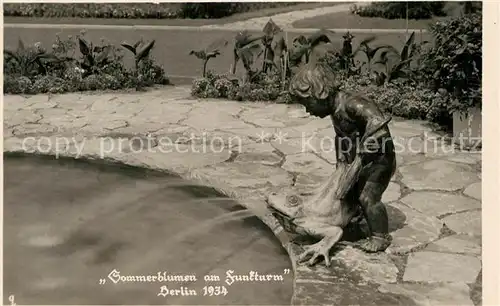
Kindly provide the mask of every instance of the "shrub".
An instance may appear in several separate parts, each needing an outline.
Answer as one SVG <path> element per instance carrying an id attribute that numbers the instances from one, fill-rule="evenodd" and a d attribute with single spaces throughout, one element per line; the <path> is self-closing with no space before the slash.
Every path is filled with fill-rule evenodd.
<path id="1" fill-rule="evenodd" d="M 444 93 L 449 93 L 453 99 L 448 106 L 449 112 L 456 111 L 465 112 L 471 107 L 481 107 L 482 59 L 482 19 L 480 14 L 470 14 L 446 21 L 438 22 L 430 27 L 430 31 L 434 37 L 435 42 L 434 46 L 425 51 L 422 55 L 422 64 L 419 68 L 419 80 L 427 84 L 435 91 L 440 91 Z"/>
<path id="2" fill-rule="evenodd" d="M 451 123 L 451 117 L 447 108 L 451 100 L 449 95 L 437 92 L 425 86 L 425 84 L 401 79 L 378 86 L 374 84 L 372 79 L 368 73 L 364 73 L 353 75 L 348 71 L 342 71 L 337 73 L 341 85 L 339 89 L 364 95 L 373 101 L 384 111 L 396 116 L 413 119 L 427 120 L 447 126 Z M 192 95 L 199 98 L 223 98 L 240 101 L 274 101 L 282 103 L 295 103 L 288 92 L 280 92 L 279 82 L 275 83 L 277 76 L 272 75 L 268 76 L 263 75 L 258 78 L 256 83 L 239 83 L 226 75 L 218 75 L 208 72 L 206 78 L 195 79 L 192 86 Z"/>
<path id="3" fill-rule="evenodd" d="M 163 67 L 158 65 L 154 63 L 154 60 L 150 58 L 146 58 L 140 63 L 138 73 L 141 78 L 146 86 L 151 86 L 155 84 L 166 85 L 170 84 L 168 77 L 167 77 Z"/>
<path id="4" fill-rule="evenodd" d="M 423 84 L 410 81 L 396 80 L 391 83 L 385 83 L 381 87 L 371 83 L 371 78 L 366 74 L 351 76 L 342 78 L 340 89 L 350 92 L 362 94 L 373 101 L 384 111 L 396 116 L 412 119 L 428 120 L 442 125 L 447 126 L 451 123 L 451 117 L 447 109 L 451 99 L 449 95 L 444 95 L 434 91 Z"/>
<path id="5" fill-rule="evenodd" d="M 239 101 L 275 101 L 285 103 L 290 101 L 288 93 L 281 91 L 281 85 L 280 76 L 276 74 L 267 75 L 261 74 L 255 77 L 254 82 L 244 82 L 227 75 L 217 75 L 209 70 L 207 77 L 194 80 L 192 87 L 191 93 L 194 97 L 203 98 L 221 98 Z"/>
<path id="6" fill-rule="evenodd" d="M 183 18 L 189 18 L 194 19 L 198 18 L 200 19 L 219 18 L 228 16 L 233 14 L 236 8 L 237 3 L 224 2 L 215 2 L 211 3 L 207 2 L 203 3 L 197 3 L 191 2 L 189 3 L 182 3 L 181 9 Z"/>
<path id="7" fill-rule="evenodd" d="M 203 98 L 229 98 L 233 100 L 238 100 L 238 87 L 237 81 L 231 80 L 228 76 L 223 74 L 219 75 L 215 74 L 211 71 L 206 72 L 206 77 L 199 78 L 194 80 L 192 86 L 191 93 L 194 97 Z"/>
<path id="8" fill-rule="evenodd" d="M 33 77 L 39 74 L 47 74 L 48 62 L 58 59 L 54 55 L 46 52 L 46 50 L 37 44 L 33 46 L 25 46 L 23 42 L 19 40 L 17 50 L 12 50 L 4 49 L 4 72 L 10 74 L 28 77 Z"/>
<path id="9" fill-rule="evenodd" d="M 198 3 L 192 2 L 190 3 L 182 3 L 181 12 L 181 16 L 184 18 L 200 19 L 219 18 L 230 16 L 239 13 L 243 13 L 251 11 L 255 11 L 267 8 L 284 7 L 297 4 L 299 2 L 226 2 L 210 2 Z"/>
<path id="10" fill-rule="evenodd" d="M 125 3 L 120 3 L 10 3 L 4 4 L 4 16 L 27 17 L 41 17 L 58 18 L 65 17 L 88 18 L 110 18 L 133 19 L 163 19 L 186 18 L 219 18 L 229 16 L 238 13 L 242 13 L 261 9 L 288 6 L 297 4 L 297 2 L 249 2 L 223 3 L 219 2 L 205 3 Z"/>
<path id="11" fill-rule="evenodd" d="M 33 17 L 50 17 L 55 18 L 67 17 L 90 18 L 128 18 L 132 19 L 143 18 L 154 18 L 158 19 L 177 18 L 180 14 L 180 8 L 178 4 L 168 3 L 160 3 L 158 4 L 148 3 L 65 3 L 6 3 L 4 6 L 4 16 L 10 16 Z"/>
<path id="12" fill-rule="evenodd" d="M 24 76 L 14 76 L 6 74 L 4 76 L 4 92 L 9 93 L 16 94 L 20 94 L 29 93 L 31 89 L 32 83 L 32 81 L 28 78 Z"/>
<path id="13" fill-rule="evenodd" d="M 46 92 L 55 93 L 62 93 L 67 91 L 68 86 L 68 82 L 61 78 L 55 76 L 47 75 L 45 76 L 38 76 L 36 77 L 31 89 L 32 92 L 41 93 L 48 93 Z"/>
<path id="14" fill-rule="evenodd" d="M 444 10 L 445 2 L 438 1 L 428 2 L 414 2 L 410 1 L 408 2 L 376 2 L 364 7 L 351 9 L 351 12 L 363 17 L 380 17 L 388 19 L 405 19 L 408 10 L 408 19 L 429 19 L 435 16 L 445 16 Z"/>

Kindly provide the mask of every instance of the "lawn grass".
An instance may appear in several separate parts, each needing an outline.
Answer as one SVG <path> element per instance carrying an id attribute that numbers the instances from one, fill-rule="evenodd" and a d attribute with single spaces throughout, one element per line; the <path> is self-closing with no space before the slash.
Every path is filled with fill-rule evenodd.
<path id="1" fill-rule="evenodd" d="M 304 10 L 324 7 L 328 7 L 348 3 L 346 2 L 303 2 L 291 6 L 271 8 L 237 14 L 223 18 L 217 19 L 129 19 L 107 18 L 73 18 L 69 17 L 61 18 L 45 18 L 4 16 L 4 23 L 9 24 L 77 24 L 106 25 L 154 25 L 177 26 L 191 26 L 214 25 L 223 24 L 246 20 L 259 17 L 265 17 L 300 10 Z"/>
<path id="2" fill-rule="evenodd" d="M 305 19 L 294 22 L 293 25 L 296 28 L 326 28 L 333 29 L 337 28 L 348 29 L 405 29 L 407 26 L 406 19 L 389 19 L 364 17 L 346 12 L 338 12 Z M 408 28 L 413 29 L 428 29 L 429 24 L 455 17 L 460 14 L 459 3 L 450 2 L 445 5 L 445 11 L 448 16 L 444 17 L 434 17 L 430 19 L 422 20 L 408 20 Z"/>

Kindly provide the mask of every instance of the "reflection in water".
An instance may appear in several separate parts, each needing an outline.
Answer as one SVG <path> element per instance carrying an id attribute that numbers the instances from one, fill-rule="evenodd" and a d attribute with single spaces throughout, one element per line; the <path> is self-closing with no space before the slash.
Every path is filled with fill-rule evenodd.
<path id="1" fill-rule="evenodd" d="M 16 293 L 18 304 L 183 304 L 281 305 L 289 304 L 292 294 L 293 275 L 287 275 L 281 281 L 236 283 L 229 286 L 224 281 L 225 274 L 232 269 L 235 274 L 247 274 L 253 271 L 261 275 L 282 275 L 284 270 L 292 268 L 288 256 L 270 230 L 260 222 L 256 222 L 252 213 L 237 203 L 216 193 L 211 189 L 157 173 L 123 167 L 118 168 L 102 165 L 90 165 L 80 162 L 29 157 L 25 158 L 8 158 L 4 160 L 5 194 L 4 217 L 4 258 L 5 276 L 4 289 L 7 294 Z M 123 276 L 154 275 L 158 273 L 181 274 L 194 274 L 198 278 L 195 282 L 121 281 L 115 284 L 106 276 L 115 269 Z M 174 293 L 182 287 L 197 291 L 197 295 L 187 296 L 177 295 L 157 296 L 163 285 Z M 222 286 L 227 287 L 227 296 L 213 294 Z M 212 297 L 202 296 L 204 292 L 212 292 Z M 205 281 L 206 274 L 212 281 Z"/>
<path id="2" fill-rule="evenodd" d="M 206 230 L 207 228 L 215 226 L 229 221 L 240 220 L 250 217 L 254 217 L 254 214 L 247 210 L 242 211 L 236 211 L 225 213 L 222 215 L 202 222 L 189 229 L 188 229 L 169 237 L 166 242 L 171 242 L 173 243 L 180 240 L 184 239 L 190 235 L 199 234 L 202 230 Z"/>

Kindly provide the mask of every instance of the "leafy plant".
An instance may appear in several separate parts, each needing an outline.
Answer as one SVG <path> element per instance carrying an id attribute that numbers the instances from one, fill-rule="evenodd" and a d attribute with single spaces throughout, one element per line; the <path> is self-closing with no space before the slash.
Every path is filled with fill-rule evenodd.
<path id="1" fill-rule="evenodd" d="M 123 49 L 107 43 L 102 38 L 100 46 L 94 46 L 81 37 L 74 38 L 70 35 L 66 40 L 56 35 L 56 39 L 52 46 L 52 50 L 48 53 L 39 42 L 26 47 L 23 42 L 19 40 L 17 49 L 4 51 L 4 93 L 20 94 L 18 93 L 35 94 L 48 92 L 57 93 L 90 90 L 97 90 L 131 88 L 145 85 L 150 86 L 156 84 L 168 84 L 168 79 L 162 67 L 154 63 L 152 59 L 140 56 L 139 70 L 134 71 L 124 66 L 122 53 Z M 77 43 L 83 56 L 77 60 L 71 56 L 75 54 Z M 86 63 L 90 69 L 86 71 L 82 68 Z M 104 55 L 100 55 L 103 49 L 108 50 Z M 103 56 L 106 60 L 101 61 L 99 56 Z M 140 76 L 134 79 L 134 74 Z M 84 35 L 83 29 L 80 35 Z"/>
<path id="2" fill-rule="evenodd" d="M 22 76 L 29 77 L 38 74 L 47 75 L 47 70 L 46 66 L 49 61 L 55 62 L 56 61 L 63 61 L 66 59 L 59 59 L 58 57 L 39 48 L 26 48 L 21 39 L 19 39 L 17 48 L 15 51 L 4 49 L 4 59 L 8 72 L 18 74 Z"/>
<path id="3" fill-rule="evenodd" d="M 312 52 L 317 46 L 323 43 L 331 43 L 331 38 L 330 40 L 329 35 L 334 33 L 332 30 L 321 29 L 307 37 L 303 35 L 296 37 L 293 41 L 289 56 L 290 65 L 294 67 L 298 67 L 299 65 L 308 63 Z"/>
<path id="4" fill-rule="evenodd" d="M 122 46 L 133 53 L 134 54 L 135 64 L 136 69 L 138 69 L 139 65 L 142 61 L 148 57 L 155 43 L 155 40 L 152 40 L 142 48 L 139 51 L 138 48 L 142 43 L 142 41 L 139 41 L 132 45 L 126 43 L 122 43 L 121 46 Z"/>
<path id="5" fill-rule="evenodd" d="M 389 45 L 380 45 L 376 47 L 370 47 L 372 46 L 368 45 L 376 39 L 373 35 L 361 41 L 358 47 L 353 53 L 354 57 L 357 53 L 361 52 L 364 53 L 367 59 L 367 63 L 366 61 L 368 71 L 371 71 L 371 66 L 372 62 L 375 57 L 376 53 L 380 50 L 387 49 L 393 49 L 393 47 Z"/>
<path id="6" fill-rule="evenodd" d="M 199 59 L 203 60 L 203 72 L 202 76 L 206 78 L 207 67 L 208 61 L 212 58 L 214 58 L 220 55 L 220 48 L 227 46 L 228 42 L 227 40 L 223 39 L 218 39 L 213 42 L 208 46 L 205 49 L 197 51 L 191 50 L 189 54 L 189 55 L 193 55 L 197 57 Z"/>
<path id="7" fill-rule="evenodd" d="M 482 16 L 479 14 L 469 14 L 463 16 L 436 23 L 430 27 L 430 31 L 435 41 L 434 45 L 422 54 L 422 62 L 419 77 L 420 81 L 428 84 L 436 91 L 446 92 L 453 97 L 452 102 L 449 106 L 449 111 L 467 112 L 470 107 L 481 107 L 482 99 L 481 85 L 482 81 Z"/>
<path id="8" fill-rule="evenodd" d="M 410 72 L 410 65 L 417 55 L 421 48 L 415 41 L 415 32 L 413 32 L 408 38 L 400 52 L 396 49 L 392 47 L 385 50 L 380 53 L 380 59 L 373 64 L 382 64 L 385 68 L 385 72 L 379 72 L 375 71 L 376 79 L 376 84 L 381 85 L 384 83 L 389 82 L 395 79 L 403 77 L 408 77 Z M 391 64 L 388 54 L 392 52 L 398 56 L 396 63 Z M 420 44 L 425 44 L 428 42 L 425 41 Z"/>
<path id="9" fill-rule="evenodd" d="M 135 68 L 135 73 L 137 81 L 137 85 L 136 90 L 142 90 L 141 81 L 141 76 L 139 72 L 140 70 L 140 66 L 143 61 L 147 59 L 155 43 L 155 40 L 153 40 L 143 46 L 142 48 L 138 49 L 141 44 L 142 46 L 142 40 L 141 40 L 132 45 L 126 43 L 122 43 L 121 46 L 132 52 L 134 56 Z"/>
<path id="10" fill-rule="evenodd" d="M 92 42 L 88 42 L 82 37 L 78 37 L 78 41 L 79 49 L 82 55 L 82 58 L 78 65 L 84 70 L 83 75 L 84 78 L 92 74 L 100 73 L 103 68 L 111 62 L 109 58 L 110 50 L 110 45 L 94 46 Z"/>
<path id="11" fill-rule="evenodd" d="M 343 36 L 343 44 L 340 55 L 340 64 L 343 69 L 350 70 L 353 65 L 354 67 L 354 55 L 352 45 L 352 41 L 354 37 L 350 32 L 346 32 Z"/>
<path id="12" fill-rule="evenodd" d="M 347 76 L 340 74 L 339 81 L 341 81 L 341 90 L 349 92 L 359 93 L 376 103 L 382 111 L 389 113 L 393 115 L 409 119 L 413 119 L 428 120 L 439 124 L 448 129 L 452 123 L 452 118 L 448 112 L 447 107 L 451 101 L 449 96 L 438 93 L 421 83 L 410 80 L 397 79 L 389 83 L 385 83 L 380 86 L 372 86 L 370 76 L 366 71 L 358 75 L 353 75 Z"/>
<path id="13" fill-rule="evenodd" d="M 343 36 L 343 45 L 340 51 L 334 50 L 329 50 L 321 59 L 322 63 L 323 62 L 335 71 L 346 71 L 349 75 L 354 74 L 359 74 L 363 65 L 361 64 L 357 66 L 354 62 L 354 56 L 352 48 L 352 41 L 354 37 L 350 32 L 346 32 Z"/>
<path id="14" fill-rule="evenodd" d="M 270 69 L 274 68 L 278 68 L 274 60 L 275 56 L 274 47 L 273 49 L 272 43 L 275 37 L 279 33 L 283 30 L 270 19 L 263 29 L 264 36 L 262 37 L 262 41 L 264 48 L 264 58 L 262 70 L 266 74 Z"/>
<path id="15" fill-rule="evenodd" d="M 256 58 L 262 54 L 263 50 L 261 45 L 255 42 L 262 39 L 264 35 L 254 36 L 250 35 L 246 30 L 238 33 L 235 37 L 235 42 L 233 50 L 234 58 L 234 62 L 232 68 L 232 74 L 236 74 L 236 68 L 239 61 L 241 59 L 248 76 L 251 76 L 254 72 L 252 67 Z"/>
<path id="16" fill-rule="evenodd" d="M 286 78 L 290 75 L 289 62 L 289 57 L 288 46 L 285 37 L 281 36 L 275 43 L 273 49 L 274 55 L 278 57 L 278 62 L 277 67 L 280 74 L 281 81 L 282 85 L 282 91 L 286 90 L 285 89 L 286 83 Z"/>

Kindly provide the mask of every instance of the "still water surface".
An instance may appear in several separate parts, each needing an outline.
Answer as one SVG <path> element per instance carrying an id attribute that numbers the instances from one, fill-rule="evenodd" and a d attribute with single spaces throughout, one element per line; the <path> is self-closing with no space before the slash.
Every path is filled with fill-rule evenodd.
<path id="1" fill-rule="evenodd" d="M 9 305 L 8 296 L 14 295 L 16 304 L 51 304 L 55 305 L 82 304 L 251 304 L 282 305 L 289 304 L 292 294 L 293 273 L 283 274 L 291 265 L 288 256 L 270 230 L 249 212 L 232 200 L 222 197 L 208 188 L 192 185 L 177 178 L 133 168 L 90 164 L 79 161 L 32 157 L 5 157 L 4 163 L 4 302 Z M 276 281 L 254 282 L 237 282 L 231 275 L 246 274 L 254 270 L 260 275 L 271 275 Z M 204 281 L 205 274 L 214 281 Z M 227 296 L 221 295 L 227 289 Z"/>

